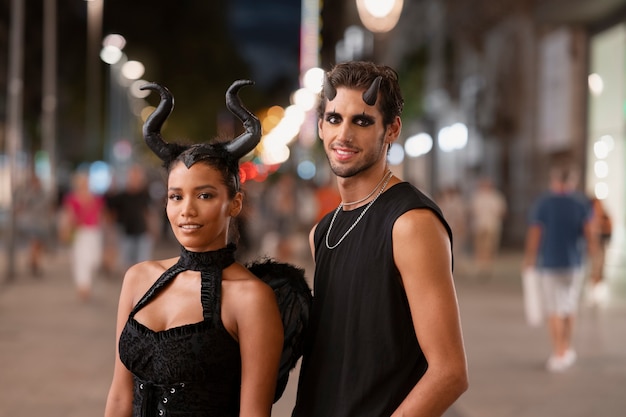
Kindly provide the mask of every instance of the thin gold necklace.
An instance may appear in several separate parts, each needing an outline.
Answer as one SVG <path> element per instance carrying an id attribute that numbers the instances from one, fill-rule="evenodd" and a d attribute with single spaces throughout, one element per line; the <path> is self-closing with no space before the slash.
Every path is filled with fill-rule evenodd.
<path id="1" fill-rule="evenodd" d="M 341 202 L 342 206 L 348 206 L 357 204 L 367 200 L 368 199 L 378 190 L 380 186 L 387 176 L 392 171 L 388 170 L 378 183 L 376 185 L 370 193 L 363 198 L 353 202 Z"/>
<path id="2" fill-rule="evenodd" d="M 392 172 L 388 170 L 388 172 L 383 179 L 385 180 L 383 184 L 375 198 L 368 204 L 355 221 L 339 240 L 336 244 L 332 245 L 329 244 L 329 235 L 333 226 L 335 220 L 339 212 L 342 208 L 344 204 L 340 203 L 335 212 L 331 220 L 330 225 L 326 234 L 325 243 L 327 248 L 331 250 L 337 247 L 347 236 L 354 228 L 359 222 L 365 214 L 374 203 L 380 196 L 384 191 L 386 187 L 392 176 Z"/>

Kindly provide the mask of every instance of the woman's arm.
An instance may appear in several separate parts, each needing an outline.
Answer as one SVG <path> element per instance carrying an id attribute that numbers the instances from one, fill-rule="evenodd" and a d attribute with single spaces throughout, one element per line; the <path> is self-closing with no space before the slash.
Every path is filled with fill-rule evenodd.
<path id="1" fill-rule="evenodd" d="M 451 268 L 451 247 L 449 238 L 444 226 L 434 213 L 429 210 L 412 210 L 400 216 L 393 228 L 393 237 L 394 259 L 405 289 L 417 338 L 428 363 L 427 371 L 392 416 L 441 416 L 468 387 L 467 365 L 462 335 L 458 305 Z"/>
<path id="2" fill-rule="evenodd" d="M 104 417 L 128 417 L 132 416 L 133 383 L 132 375 L 120 360 L 119 353 L 119 338 L 128 318 L 134 304 L 133 296 L 134 292 L 134 276 L 140 272 L 138 267 L 134 266 L 128 270 L 125 276 L 119 300 L 117 317 L 116 334 L 115 362 L 112 383 L 108 394 Z"/>
<path id="3" fill-rule="evenodd" d="M 240 406 L 240 416 L 251 417 L 270 417 L 275 392 L 281 354 L 283 346 L 283 331 L 282 322 L 275 295 L 270 287 L 255 277 L 230 283 L 230 291 L 224 291 L 223 312 L 226 305 L 233 312 L 236 325 L 236 333 L 240 347 L 242 366 L 242 372 Z"/>

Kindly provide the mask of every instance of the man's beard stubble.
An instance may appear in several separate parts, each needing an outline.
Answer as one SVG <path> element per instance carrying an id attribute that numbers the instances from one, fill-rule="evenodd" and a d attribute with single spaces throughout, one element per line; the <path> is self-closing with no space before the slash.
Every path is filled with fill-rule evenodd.
<path id="1" fill-rule="evenodd" d="M 367 170 L 376 164 L 379 160 L 382 154 L 387 154 L 388 148 L 385 151 L 385 145 L 384 141 L 385 131 L 378 139 L 377 142 L 379 145 L 377 148 L 379 152 L 369 152 L 364 154 L 365 159 L 355 165 L 346 165 L 333 162 L 329 156 L 329 150 L 326 151 L 326 156 L 332 172 L 338 177 L 345 178 L 349 178 Z"/>

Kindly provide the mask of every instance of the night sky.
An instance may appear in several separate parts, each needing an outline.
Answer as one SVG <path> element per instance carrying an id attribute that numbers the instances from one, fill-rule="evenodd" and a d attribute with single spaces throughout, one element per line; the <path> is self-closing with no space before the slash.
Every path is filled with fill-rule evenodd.
<path id="1" fill-rule="evenodd" d="M 175 95 L 176 107 L 168 125 L 174 135 L 205 140 L 201 136 L 214 135 L 217 113 L 223 110 L 224 91 L 235 78 L 251 78 L 258 84 L 242 93 L 245 102 L 253 109 L 266 105 L 288 104 L 289 93 L 298 87 L 300 2 L 292 0 L 268 0 L 192 1 L 104 0 L 103 37 L 111 33 L 119 33 L 127 39 L 125 51 L 129 59 L 141 61 L 146 67 L 145 79 L 166 85 Z M 58 145 L 71 158 L 80 157 L 79 153 L 85 130 L 86 64 L 86 2 L 82 0 L 58 0 Z M 26 0 L 24 67 L 24 143 L 26 149 L 38 149 L 40 137 L 41 89 L 42 2 Z M 6 112 L 6 87 L 10 5 L 10 0 L 0 0 L 0 120 L 4 120 Z M 104 101 L 106 97 L 107 64 L 100 62 Z"/>

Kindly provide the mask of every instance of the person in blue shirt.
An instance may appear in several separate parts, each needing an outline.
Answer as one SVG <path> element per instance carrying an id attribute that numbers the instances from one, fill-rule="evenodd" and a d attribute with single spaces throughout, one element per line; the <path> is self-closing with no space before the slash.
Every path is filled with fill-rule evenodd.
<path id="1" fill-rule="evenodd" d="M 554 167 L 550 174 L 550 189 L 538 198 L 531 210 L 526 238 L 524 268 L 535 268 L 539 274 L 544 311 L 547 315 L 549 332 L 552 346 L 552 352 L 545 367 L 552 372 L 564 371 L 576 361 L 576 354 L 571 343 L 575 316 L 584 278 L 585 249 L 592 251 L 595 246 L 591 230 L 591 208 L 589 200 L 581 193 L 576 191 L 578 176 L 574 170 L 566 167 Z"/>

